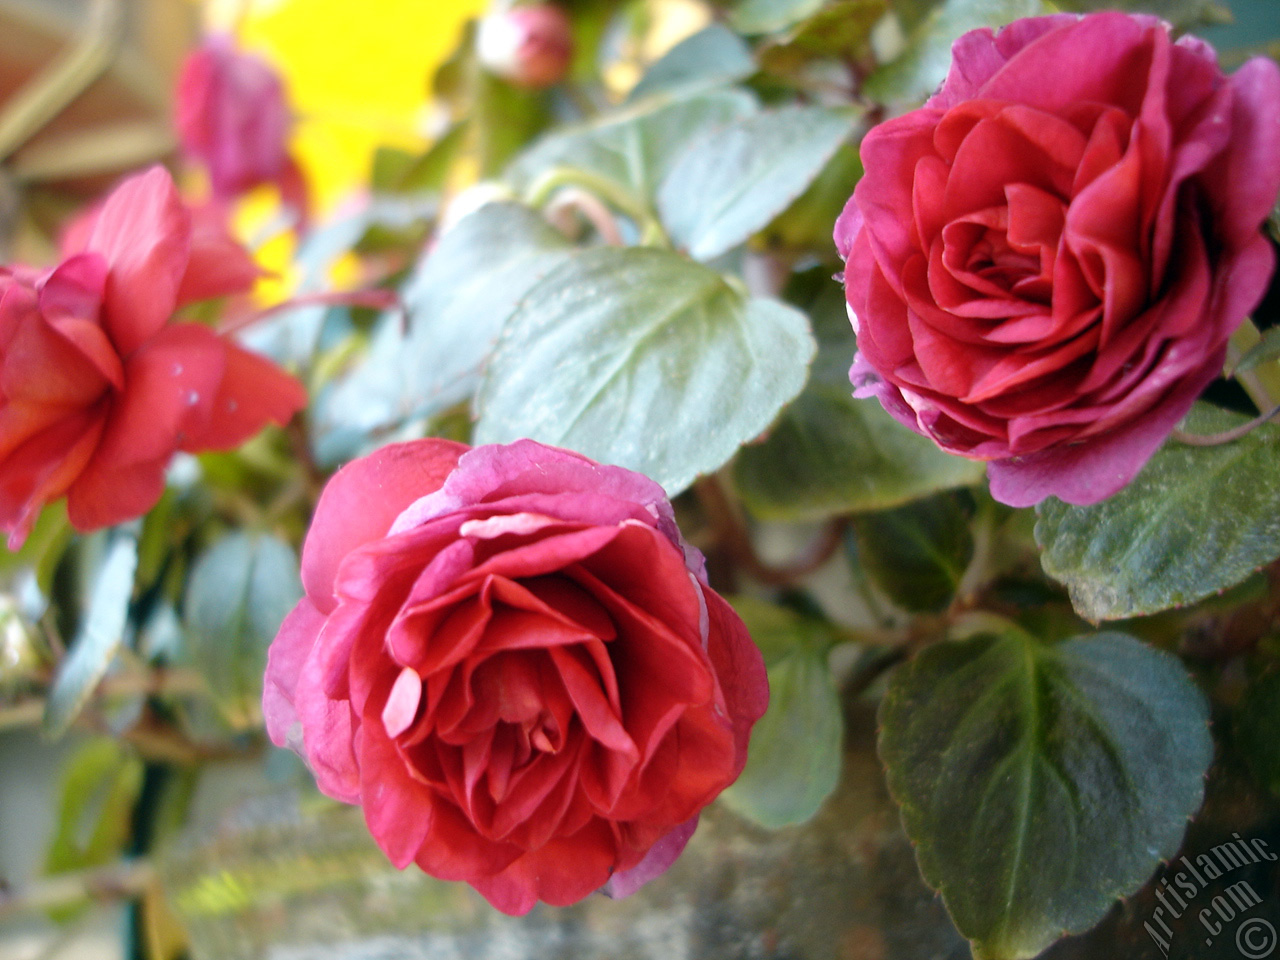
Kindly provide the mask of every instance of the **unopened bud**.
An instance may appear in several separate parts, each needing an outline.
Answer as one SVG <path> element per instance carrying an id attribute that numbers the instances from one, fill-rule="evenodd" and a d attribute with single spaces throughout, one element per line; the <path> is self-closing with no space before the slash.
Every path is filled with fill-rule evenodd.
<path id="1" fill-rule="evenodd" d="M 550 4 L 534 4 L 514 7 L 489 14 L 481 21 L 477 36 L 477 57 L 485 68 L 519 86 L 535 89 L 545 88 L 562 80 L 567 73 L 573 54 L 571 23 L 562 9 Z"/>

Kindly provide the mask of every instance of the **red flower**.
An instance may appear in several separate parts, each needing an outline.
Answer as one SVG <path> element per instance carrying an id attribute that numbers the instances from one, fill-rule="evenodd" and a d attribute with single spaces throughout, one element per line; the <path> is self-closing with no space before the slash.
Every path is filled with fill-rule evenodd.
<path id="1" fill-rule="evenodd" d="M 208 170 L 214 198 L 225 202 L 266 183 L 277 185 L 285 202 L 305 216 L 307 205 L 305 181 L 287 146 L 292 120 L 279 74 L 261 58 L 238 50 L 230 36 L 210 36 L 185 60 L 178 84 L 176 121 L 182 149 Z"/>
<path id="2" fill-rule="evenodd" d="M 269 735 L 306 758 L 325 794 L 363 806 L 370 832 L 398 868 L 413 862 L 435 877 L 470 882 L 500 911 L 524 914 L 539 900 L 565 906 L 600 888 L 623 896 L 666 869 L 684 847 L 700 810 L 741 773 L 750 729 L 766 707 L 767 689 L 762 658 L 731 608 L 707 586 L 700 554 L 683 544 L 661 487 L 639 474 L 530 441 L 476 448 L 430 439 L 386 447 L 336 473 L 321 497 L 304 549 L 301 569 L 306 595 L 285 621 L 270 650 L 263 704 Z"/>
<path id="3" fill-rule="evenodd" d="M 1082 17 L 1063 15 L 1017 21 L 998 33 L 976 30 L 956 41 L 951 75 L 924 108 L 876 126 L 861 145 L 866 172 L 836 225 L 836 244 L 847 261 L 844 284 L 860 348 L 851 375 L 860 395 L 876 395 L 892 415 L 953 453 L 987 461 L 992 494 L 1005 503 L 1024 507 L 1052 494 L 1074 504 L 1106 499 L 1131 480 L 1210 381 L 1221 372 L 1228 338 L 1264 293 L 1274 258 L 1259 229 L 1280 191 L 1280 69 L 1269 60 L 1253 59 L 1230 78 L 1223 75 L 1209 46 L 1189 36 L 1173 42 L 1167 25 L 1151 17 L 1101 13 Z"/>
<path id="4" fill-rule="evenodd" d="M 151 508 L 163 492 L 165 467 L 175 452 L 234 448 L 269 422 L 285 423 L 307 400 L 302 385 L 268 362 L 198 324 L 169 322 L 176 308 L 197 300 L 247 291 L 259 273 L 252 261 L 215 223 L 194 216 L 181 202 L 167 172 L 159 167 L 125 181 L 110 196 L 92 222 L 80 225 L 74 249 L 58 267 L 43 273 L 20 267 L 0 268 L 0 527 L 10 532 L 10 548 L 20 545 L 43 505 L 66 494 L 71 523 L 83 532 L 134 518 Z"/>

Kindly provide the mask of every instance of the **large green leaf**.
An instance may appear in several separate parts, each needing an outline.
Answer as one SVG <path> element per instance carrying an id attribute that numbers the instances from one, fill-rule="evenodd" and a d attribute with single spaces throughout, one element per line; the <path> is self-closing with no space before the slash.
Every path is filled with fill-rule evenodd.
<path id="1" fill-rule="evenodd" d="M 753 729 L 747 765 L 738 780 L 721 796 L 733 810 L 772 830 L 812 818 L 838 784 L 842 763 L 843 722 L 837 692 L 826 660 L 834 635 L 830 625 L 751 597 L 737 597 L 732 602 L 765 656 L 770 692 L 769 708 Z"/>
<path id="2" fill-rule="evenodd" d="M 1044 645 L 1011 626 L 1001 634 L 933 645 L 895 673 L 880 710 L 880 753 L 925 879 L 939 890 L 959 930 L 974 943 L 975 956 L 1003 960 L 1034 957 L 1065 933 L 1087 930 L 1121 897 L 1137 889 L 1160 862 L 1177 852 L 1187 821 L 1203 800 L 1203 778 L 1212 757 L 1207 704 L 1177 659 L 1121 633 L 1104 633 Z"/>
<path id="3" fill-rule="evenodd" d="M 744 241 L 753 233 L 761 229 L 805 191 L 850 132 L 857 112 L 847 108 L 791 106 L 755 114 L 710 131 L 685 149 L 662 182 L 657 197 L 659 214 L 673 241 L 697 260 L 711 260 Z"/>
<path id="4" fill-rule="evenodd" d="M 103 544 L 102 558 L 95 572 L 79 630 L 68 654 L 61 664 L 47 699 L 44 717 L 44 730 L 48 736 L 59 736 L 70 726 L 107 670 L 124 638 L 130 600 L 138 558 L 137 524 L 97 535 L 97 541 Z"/>
<path id="5" fill-rule="evenodd" d="M 569 243 L 536 212 L 515 203 L 493 203 L 482 207 L 445 233 L 403 287 L 402 297 L 409 314 L 408 329 L 398 312 L 383 316 L 365 359 L 338 383 L 320 404 L 322 428 L 371 431 L 434 414 L 470 397 L 480 382 L 480 371 L 498 339 L 503 325 L 525 292 L 568 256 Z"/>
<path id="6" fill-rule="evenodd" d="M 843 513 L 890 508 L 944 489 L 973 484 L 983 477 L 983 464 L 942 453 L 932 442 L 902 427 L 873 400 L 853 400 L 849 388 L 815 382 L 785 410 L 763 443 L 744 448 L 735 464 L 734 482 L 743 500 L 754 515 L 767 520 L 793 521 L 816 520 Z"/>
<path id="7" fill-rule="evenodd" d="M 272 535 L 237 532 L 224 537 L 199 558 L 192 572 L 184 609 L 188 657 L 205 678 L 224 717 L 236 727 L 249 727 L 258 721 L 267 649 L 283 620 L 302 595 L 297 558 L 291 546 Z"/>
<path id="8" fill-rule="evenodd" d="M 756 99 L 744 90 L 726 89 L 691 95 L 659 94 L 590 124 L 558 131 L 539 140 L 515 159 L 505 175 L 518 189 L 527 191 L 540 177 L 558 169 L 571 169 L 586 172 L 623 187 L 637 203 L 648 203 L 682 149 L 694 139 L 737 118 L 749 115 L 757 109 Z"/>
<path id="9" fill-rule="evenodd" d="M 1280 555 L 1280 475 L 1275 468 L 1280 442 L 1280 427 L 1268 424 L 1233 442 L 1210 447 L 1183 445 L 1171 439 L 1159 450 L 1134 481 L 1111 498 L 1091 506 L 1071 506 L 1051 498 L 1040 504 L 1035 532 L 1045 571 L 1068 586 L 1076 611 L 1090 620 L 1127 618 L 1188 604 L 1235 584 Z M 1207 433 L 1231 428 L 1245 421 L 1241 416 L 1200 406 L 1186 422 L 1190 431 Z"/>
<path id="10" fill-rule="evenodd" d="M 559 268 L 530 291 L 512 317 L 486 370 L 478 401 L 477 443 L 508 442 L 524 436 L 574 449 L 593 458 L 644 472 L 676 495 L 697 476 L 717 469 L 746 441 L 760 433 L 803 385 L 815 349 L 804 315 L 780 302 L 748 298 L 715 271 L 661 250 L 604 248 L 586 251 Z"/>
<path id="11" fill-rule="evenodd" d="M 951 66 L 951 45 L 964 32 L 983 27 L 999 27 L 1020 18 L 1041 15 L 1048 9 L 1041 0 L 945 0 L 913 30 L 906 49 L 899 57 L 870 76 L 864 88 L 867 95 L 881 101 L 916 101 L 925 99 L 943 82 Z"/>
<path id="12" fill-rule="evenodd" d="M 766 520 L 811 521 L 844 513 L 891 508 L 944 489 L 976 483 L 983 475 L 983 465 L 941 452 L 932 442 L 902 427 L 873 400 L 854 400 L 847 373 L 856 349 L 841 287 L 822 270 L 798 277 L 788 294 L 807 307 L 820 348 L 809 385 L 774 424 L 763 442 L 743 448 L 734 465 L 734 483 L 752 514 Z"/>
<path id="13" fill-rule="evenodd" d="M 974 544 L 970 528 L 970 514 L 954 495 L 942 494 L 889 510 L 859 514 L 853 521 L 858 560 L 886 594 L 902 609 L 918 612 L 940 612 L 950 604 L 973 555 Z"/>
<path id="14" fill-rule="evenodd" d="M 747 78 L 757 70 L 750 48 L 736 33 L 714 23 L 679 43 L 650 67 L 629 94 L 628 100 L 634 102 L 659 92 L 671 92 L 731 83 Z"/>

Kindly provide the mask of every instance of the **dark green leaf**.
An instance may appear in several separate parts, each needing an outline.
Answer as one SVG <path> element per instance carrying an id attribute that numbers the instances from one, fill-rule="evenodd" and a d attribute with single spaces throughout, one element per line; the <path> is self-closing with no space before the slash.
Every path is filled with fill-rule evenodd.
<path id="1" fill-rule="evenodd" d="M 1132 483 L 1111 498 L 1091 506 L 1071 506 L 1050 498 L 1037 507 L 1036 538 L 1043 550 L 1042 564 L 1047 574 L 1066 584 L 1077 612 L 1091 620 L 1120 619 L 1189 604 L 1241 581 L 1257 568 L 1280 556 L 1280 475 L 1275 468 L 1280 441 L 1280 426 L 1265 425 L 1236 441 L 1213 447 L 1191 446 L 1168 440 Z M 1208 433 L 1228 429 L 1245 421 L 1241 416 L 1200 405 L 1185 423 L 1190 432 Z"/>
<path id="2" fill-rule="evenodd" d="M 740 0 L 732 14 L 731 21 L 734 28 L 743 34 L 764 34 L 782 30 L 811 16 L 822 7 L 824 0 Z"/>
<path id="3" fill-rule="evenodd" d="M 565 260 L 569 247 L 565 238 L 534 211 L 513 203 L 494 203 L 482 207 L 444 234 L 405 285 L 401 296 L 410 315 L 407 331 L 402 316 L 392 312 L 382 318 L 365 359 L 336 384 L 320 405 L 321 428 L 369 432 L 436 413 L 470 397 L 479 384 L 480 372 L 517 302 L 539 279 Z"/>
<path id="4" fill-rule="evenodd" d="M 972 557 L 974 545 L 969 523 L 969 514 L 954 496 L 941 495 L 917 501 L 895 509 L 861 514 L 854 518 L 858 559 L 880 588 L 899 607 L 912 612 L 939 612 L 950 604 Z"/>
<path id="5" fill-rule="evenodd" d="M 730 30 L 714 23 L 679 43 L 649 68 L 629 94 L 628 100 L 634 102 L 656 93 L 683 90 L 696 86 L 706 87 L 733 83 L 751 76 L 757 70 L 750 49 L 742 39 Z"/>
<path id="6" fill-rule="evenodd" d="M 204 675 L 223 715 L 236 727 L 250 727 L 258 721 L 267 649 L 283 620 L 302 595 L 296 555 L 288 544 L 270 535 L 235 532 L 221 539 L 198 560 L 191 575 L 184 611 L 188 658 Z"/>
<path id="7" fill-rule="evenodd" d="M 947 76 L 951 62 L 951 45 L 962 33 L 981 27 L 998 27 L 1020 18 L 1043 14 L 1047 10 L 1041 0 L 946 0 L 913 30 L 906 49 L 896 60 L 878 70 L 869 77 L 864 89 L 867 95 L 879 101 L 920 101 L 931 95 Z"/>
<path id="8" fill-rule="evenodd" d="M 851 109 L 792 106 L 755 114 L 715 129 L 686 147 L 661 184 L 657 198 L 660 216 L 673 241 L 697 260 L 708 261 L 737 245 L 765 226 L 805 190 L 849 134 L 857 113 Z"/>
<path id="9" fill-rule="evenodd" d="M 880 710 L 880 753 L 925 879 L 939 890 L 959 930 L 974 943 L 975 956 L 1008 960 L 1033 957 L 1064 934 L 1086 930 L 1100 920 L 1117 899 L 1139 888 L 1159 862 L 1177 852 L 1187 821 L 1203 800 L 1203 778 L 1213 755 L 1205 700 L 1177 659 L 1115 632 L 1043 645 L 1012 626 L 1000 635 L 933 645 L 895 673 Z"/>
<path id="10" fill-rule="evenodd" d="M 107 670 L 123 640 L 138 557 L 137 525 L 96 535 L 105 543 L 102 560 L 95 573 L 80 628 L 67 656 L 60 665 L 46 703 L 43 728 L 48 736 L 60 736 L 74 720 Z"/>
<path id="11" fill-rule="evenodd" d="M 541 139 L 516 159 L 505 175 L 518 189 L 527 192 L 541 176 L 562 168 L 584 171 L 624 187 L 637 202 L 647 203 L 684 146 L 707 131 L 757 110 L 755 98 L 743 90 L 727 89 L 680 97 L 660 94 L 596 122 L 555 132 Z"/>
<path id="12" fill-rule="evenodd" d="M 95 738 L 84 743 L 69 756 L 63 771 L 59 794 L 56 830 L 46 854 L 45 872 L 51 875 L 110 863 L 121 854 L 131 835 L 131 814 L 141 789 L 144 771 L 141 759 L 111 738 Z"/>
<path id="13" fill-rule="evenodd" d="M 827 663 L 827 652 L 835 638 L 832 626 L 752 597 L 737 597 L 732 602 L 765 656 L 771 698 L 767 712 L 753 729 L 748 762 L 741 776 L 721 797 L 734 810 L 771 830 L 802 822 L 813 816 L 838 783 L 842 762 L 843 723 L 839 700 Z"/>
<path id="14" fill-rule="evenodd" d="M 983 475 L 983 464 L 943 453 L 930 441 L 902 427 L 873 400 L 853 400 L 849 388 L 815 382 L 785 410 L 763 443 L 744 448 L 735 463 L 734 482 L 743 500 L 754 515 L 767 520 L 793 521 L 816 520 L 843 513 L 883 509 L 899 505 L 940 490 L 977 483 Z"/>
<path id="15" fill-rule="evenodd" d="M 668 252 L 650 249 L 601 248 L 584 252 L 558 269 L 530 291 L 512 317 L 485 374 L 478 400 L 477 443 L 502 442 L 528 437 L 574 449 L 596 459 L 644 472 L 675 495 L 699 475 L 719 468 L 745 440 L 757 435 L 802 387 L 815 349 L 804 316 L 780 302 L 748 298 L 716 272 Z"/>
<path id="16" fill-rule="evenodd" d="M 1242 757 L 1257 780 L 1275 796 L 1280 797 L 1280 742 L 1275 734 L 1280 727 L 1280 671 L 1275 670 L 1251 679 L 1242 699 L 1232 711 L 1232 752 Z"/>

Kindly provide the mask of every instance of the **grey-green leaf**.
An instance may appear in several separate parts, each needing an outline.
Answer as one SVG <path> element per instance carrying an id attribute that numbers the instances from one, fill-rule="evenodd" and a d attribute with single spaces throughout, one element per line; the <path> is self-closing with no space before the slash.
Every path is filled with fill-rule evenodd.
<path id="1" fill-rule="evenodd" d="M 682 41 L 649 68 L 629 94 L 628 102 L 636 102 L 659 92 L 670 92 L 736 82 L 752 75 L 757 70 L 749 46 L 734 32 L 714 23 Z"/>
<path id="2" fill-rule="evenodd" d="M 822 7 L 824 0 L 741 0 L 731 14 L 731 22 L 735 29 L 745 34 L 762 34 L 780 31 L 813 15 Z"/>
<path id="3" fill-rule="evenodd" d="M 804 192 L 851 131 L 857 112 L 847 108 L 789 106 L 737 120 L 707 133 L 685 149 L 661 183 L 657 197 L 659 214 L 673 241 L 697 260 L 709 261 L 742 242 L 762 228 Z"/>
<path id="4" fill-rule="evenodd" d="M 879 101 L 919 101 L 931 95 L 947 76 L 951 63 L 951 45 L 962 33 L 982 27 L 999 27 L 1020 18 L 1040 15 L 1048 11 L 1042 0 L 946 0 L 913 30 L 906 49 L 899 57 L 871 75 L 864 88 L 866 94 Z"/>
<path id="5" fill-rule="evenodd" d="M 261 687 L 267 649 L 285 617 L 302 594 L 296 555 L 288 544 L 272 535 L 235 532 L 221 539 L 199 558 L 192 571 L 184 609 L 188 657 L 204 675 L 224 717 L 239 729 L 254 725 L 260 714 Z"/>
<path id="6" fill-rule="evenodd" d="M 842 766 L 843 722 L 837 692 L 827 664 L 827 652 L 835 636 L 828 624 L 753 598 L 740 596 L 732 601 L 765 656 L 770 692 L 769 708 L 753 729 L 747 765 L 738 779 L 721 797 L 733 810 L 773 830 L 810 819 L 836 787 Z"/>
<path id="7" fill-rule="evenodd" d="M 1089 929 L 1119 898 L 1139 888 L 1160 861 L 1177 852 L 1187 822 L 1203 799 L 1203 777 L 1213 756 L 1206 701 L 1177 659 L 1118 632 L 1092 635 L 1045 645 L 1011 627 L 1006 633 L 931 646 L 895 673 L 880 710 L 880 753 L 925 880 L 940 890 L 957 928 L 974 943 L 974 956 L 1010 960 L 1035 956 L 1064 934 Z"/>
<path id="8" fill-rule="evenodd" d="M 734 482 L 751 513 L 765 520 L 794 521 L 818 520 L 843 513 L 882 509 L 897 506 L 940 490 L 973 484 L 983 477 L 983 464 L 946 454 L 930 441 L 897 424 L 874 400 L 853 400 L 849 388 L 814 382 L 784 412 L 763 443 L 744 448 L 734 466 Z"/>
<path id="9" fill-rule="evenodd" d="M 366 358 L 336 385 L 320 406 L 323 427 L 369 431 L 434 414 L 470 397 L 479 384 L 481 370 L 506 321 L 525 292 L 568 256 L 569 242 L 537 213 L 517 203 L 490 203 L 447 230 L 406 283 L 401 294 L 409 315 L 408 330 L 398 312 L 382 317 Z"/>
<path id="10" fill-rule="evenodd" d="M 1121 619 L 1189 604 L 1235 584 L 1280 555 L 1280 476 L 1274 468 L 1280 445 L 1280 426 L 1266 425 L 1231 443 L 1208 447 L 1184 445 L 1170 439 L 1132 482 L 1113 497 L 1091 506 L 1072 506 L 1050 498 L 1037 507 L 1036 538 L 1043 550 L 1042 565 L 1049 575 L 1066 584 L 1077 612 L 1091 620 Z M 1185 423 L 1190 432 L 1208 433 L 1228 429 L 1245 421 L 1241 416 L 1200 405 Z"/>
<path id="11" fill-rule="evenodd" d="M 478 401 L 477 443 L 508 442 L 524 436 L 573 449 L 593 458 L 646 473 L 674 496 L 701 474 L 718 469 L 746 441 L 759 434 L 803 386 L 815 348 L 804 315 L 780 302 L 748 298 L 716 272 L 670 252 L 648 249 L 601 248 L 584 252 L 559 268 L 529 292 L 512 318 L 486 370 Z"/>
<path id="12" fill-rule="evenodd" d="M 539 177 L 559 168 L 570 168 L 605 178 L 627 189 L 636 201 L 648 202 L 684 146 L 710 129 L 721 127 L 734 119 L 751 114 L 758 108 L 755 98 L 747 91 L 731 88 L 692 95 L 658 94 L 598 121 L 554 133 L 537 141 L 513 161 L 505 176 L 518 190 L 527 191 Z"/>
<path id="13" fill-rule="evenodd" d="M 123 640 L 138 557 L 137 529 L 135 524 L 97 535 L 105 539 L 105 552 L 95 574 L 79 630 L 66 658 L 61 664 L 47 699 L 43 721 L 45 734 L 59 737 L 74 720 L 107 670 Z"/>

